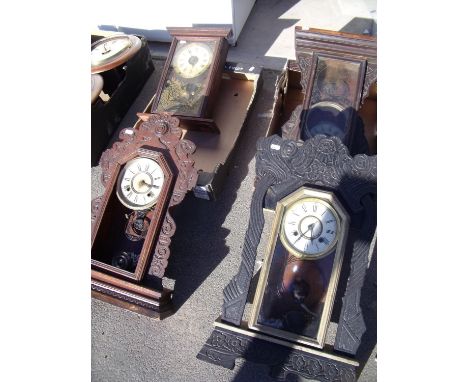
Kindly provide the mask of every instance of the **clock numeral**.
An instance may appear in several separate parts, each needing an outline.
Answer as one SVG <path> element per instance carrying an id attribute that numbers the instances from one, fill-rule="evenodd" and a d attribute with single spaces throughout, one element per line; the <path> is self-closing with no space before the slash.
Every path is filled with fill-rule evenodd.
<path id="1" fill-rule="evenodd" d="M 132 179 L 128 178 L 124 178 L 124 181 L 128 181 L 128 182 Z"/>
<path id="2" fill-rule="evenodd" d="M 336 232 L 332 230 L 327 230 L 326 233 L 333 234 Z"/>
<path id="3" fill-rule="evenodd" d="M 326 238 L 322 237 L 322 242 L 326 244 L 327 245 L 331 242 Z"/>
<path id="4" fill-rule="evenodd" d="M 317 212 L 317 205 L 316 202 L 313 206 L 313 212 Z"/>
<path id="5" fill-rule="evenodd" d="M 144 172 L 148 171 L 149 165 L 150 164 L 146 163 L 144 171 L 146 171 Z"/>
<path id="6" fill-rule="evenodd" d="M 328 224 L 333 222 L 335 220 L 331 219 L 329 220 L 327 220 L 326 223 Z"/>
<path id="7" fill-rule="evenodd" d="M 127 198 L 130 199 L 133 194 L 133 192 L 131 191 L 127 194 Z"/>
<path id="8" fill-rule="evenodd" d="M 141 166 L 139 162 L 137 165 L 138 170 L 141 171 L 142 171 L 141 168 Z"/>
<path id="9" fill-rule="evenodd" d="M 137 203 L 138 197 L 138 195 L 135 195 L 134 202 Z"/>
<path id="10" fill-rule="evenodd" d="M 296 225 L 298 223 L 296 222 L 289 222 L 288 224 L 292 225 Z"/>
<path id="11" fill-rule="evenodd" d="M 305 210 L 303 211 L 307 213 L 307 209 L 305 205 L 306 204 L 302 204 L 302 209 Z"/>

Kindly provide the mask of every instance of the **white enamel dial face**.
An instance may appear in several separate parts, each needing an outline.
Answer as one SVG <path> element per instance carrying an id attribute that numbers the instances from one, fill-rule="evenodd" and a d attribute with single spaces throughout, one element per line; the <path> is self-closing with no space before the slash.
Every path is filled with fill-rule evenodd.
<path id="1" fill-rule="evenodd" d="M 117 195 L 120 201 L 127 207 L 136 210 L 143 210 L 151 207 L 156 203 L 163 186 L 164 180 L 164 174 L 159 164 L 152 159 L 142 157 L 130 160 L 121 171 L 118 182 L 117 189 Z"/>
<path id="2" fill-rule="evenodd" d="M 337 214 L 331 206 L 326 202 L 316 198 L 304 198 L 289 206 L 284 214 L 282 225 L 282 240 L 286 241 L 286 246 L 301 254 L 311 258 L 320 257 L 328 253 L 336 244 L 338 235 L 339 225 Z"/>
<path id="3" fill-rule="evenodd" d="M 127 48 L 131 43 L 130 39 L 126 38 L 120 38 L 107 41 L 94 47 L 94 48 L 91 52 L 91 61 L 92 65 L 97 65 L 101 64 L 110 60 L 117 55 Z"/>
<path id="4" fill-rule="evenodd" d="M 213 53 L 209 46 L 202 43 L 194 42 L 192 43 L 187 43 L 181 46 L 174 57 L 173 64 L 174 69 L 177 74 L 184 78 L 194 78 L 205 72 L 209 67 L 212 61 Z M 180 45 L 183 42 L 179 42 Z"/>

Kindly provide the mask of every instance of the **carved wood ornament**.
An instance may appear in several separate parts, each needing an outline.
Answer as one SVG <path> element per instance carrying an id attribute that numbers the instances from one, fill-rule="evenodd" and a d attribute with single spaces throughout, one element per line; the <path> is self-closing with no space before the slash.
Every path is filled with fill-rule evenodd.
<path id="1" fill-rule="evenodd" d="M 170 254 L 170 243 L 176 229 L 176 225 L 171 215 L 172 208 L 180 203 L 186 195 L 196 184 L 197 176 L 192 155 L 195 150 L 195 143 L 182 139 L 182 131 L 179 125 L 179 120 L 167 113 L 156 113 L 148 116 L 138 129 L 123 129 L 119 136 L 120 140 L 103 153 L 100 162 L 102 173 L 101 181 L 106 188 L 104 194 L 92 201 L 92 260 L 92 290 L 153 310 L 160 310 L 159 303 L 167 300 L 167 292 L 163 290 L 158 291 L 139 284 L 148 275 L 161 279 L 165 272 Z M 164 182 L 154 207 L 143 211 L 132 211 L 121 204 L 116 197 L 116 191 L 119 187 L 118 178 L 124 165 L 135 158 L 148 158 L 153 160 L 159 165 L 164 176 Z M 115 242 L 122 243 L 121 249 L 117 243 L 117 250 L 125 250 L 125 246 L 138 241 L 142 243 L 134 271 L 122 269 L 109 261 L 108 253 L 116 248 Z M 138 218 L 142 219 L 141 228 L 143 233 L 130 227 Z M 116 225 L 127 216 L 128 222 L 116 231 Z"/>
<path id="2" fill-rule="evenodd" d="M 239 328 L 245 327 L 242 320 L 255 264 L 258 246 L 264 225 L 263 208 L 274 209 L 278 201 L 303 186 L 313 187 L 332 192 L 343 201 L 351 220 L 346 244 L 345 260 L 349 269 L 349 275 L 342 301 L 340 317 L 334 346 L 335 350 L 353 355 L 357 352 L 365 327 L 360 306 L 360 295 L 368 263 L 368 255 L 376 224 L 376 179 L 377 175 L 376 156 L 358 155 L 351 157 L 346 147 L 338 138 L 319 135 L 304 142 L 283 139 L 276 135 L 261 139 L 257 142 L 256 167 L 257 181 L 250 208 L 250 218 L 241 255 L 242 259 L 238 273 L 231 280 L 224 290 L 224 300 L 221 318 L 224 326 L 217 328 L 198 355 L 200 359 L 227 367 L 238 357 L 243 357 L 254 362 L 266 363 L 273 367 L 282 367 L 284 372 L 290 372 L 322 381 L 351 381 L 355 379 L 354 371 L 340 361 L 333 361 L 333 355 L 323 353 L 320 357 L 292 348 L 280 351 L 288 353 L 291 364 L 297 366 L 309 364 L 310 368 L 289 368 L 287 363 L 282 366 L 280 362 L 282 358 L 278 357 L 278 364 L 270 360 L 263 360 L 259 354 L 268 352 L 254 350 L 266 348 L 271 339 L 267 334 L 262 337 L 265 341 L 248 337 L 249 330 L 244 330 L 245 335 L 239 334 Z M 334 379 L 330 379 L 327 373 L 315 373 L 322 367 L 332 367 Z M 246 350 L 242 348 L 222 345 L 227 341 L 240 344 L 247 342 Z M 328 359 L 332 366 L 324 366 L 324 357 Z"/>

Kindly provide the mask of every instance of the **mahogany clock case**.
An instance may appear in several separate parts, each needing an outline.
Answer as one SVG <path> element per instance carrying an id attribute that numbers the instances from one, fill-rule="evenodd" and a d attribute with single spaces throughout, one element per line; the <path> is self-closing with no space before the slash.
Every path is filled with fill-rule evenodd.
<path id="1" fill-rule="evenodd" d="M 103 91 L 108 97 L 107 102 L 99 98 L 91 106 L 91 166 L 96 166 L 102 153 L 106 148 L 111 138 L 121 121 L 148 79 L 154 70 L 154 67 L 147 41 L 143 36 L 137 36 L 141 42 L 141 46 L 137 53 L 126 62 L 113 69 L 108 70 L 100 73 L 104 81 Z M 105 36 L 95 35 L 91 35 L 91 42 L 94 43 L 106 37 Z"/>
<path id="2" fill-rule="evenodd" d="M 166 113 L 152 114 L 137 130 L 125 129 L 120 132 L 120 140 L 103 153 L 100 162 L 102 173 L 102 182 L 105 188 L 104 194 L 92 201 L 91 263 L 92 269 L 91 285 L 94 296 L 123 307 L 154 317 L 158 317 L 169 309 L 171 298 L 171 291 L 162 287 L 162 280 L 169 260 L 171 238 L 176 230 L 176 224 L 172 216 L 174 208 L 196 184 L 197 174 L 192 156 L 196 146 L 191 142 L 182 138 L 182 130 L 178 125 L 178 119 Z M 124 173 L 131 172 L 131 164 L 144 157 L 141 169 L 138 161 L 138 170 L 133 177 L 141 182 L 142 174 L 149 179 L 143 182 L 150 182 L 148 189 L 141 191 L 145 194 L 153 189 L 154 180 L 162 178 L 158 183 L 159 193 L 153 205 L 132 206 L 119 194 Z M 156 178 L 150 177 L 157 169 Z"/>
<path id="3" fill-rule="evenodd" d="M 207 73 L 195 78 L 203 78 L 204 87 L 203 96 L 198 104 L 188 110 L 178 112 L 176 107 L 174 114 L 179 118 L 185 120 L 187 127 L 196 130 L 209 131 L 219 133 L 219 128 L 212 118 L 213 107 L 217 101 L 219 88 L 223 69 L 225 63 L 229 45 L 226 39 L 233 34 L 230 28 L 183 28 L 167 27 L 168 31 L 173 38 L 172 43 L 166 61 L 156 92 L 153 104 L 151 110 L 152 113 L 160 111 L 172 111 L 161 109 L 161 104 L 166 87 L 173 75 L 173 61 L 176 53 L 179 48 L 181 43 L 200 43 L 209 44 L 212 51 L 213 59 Z"/>

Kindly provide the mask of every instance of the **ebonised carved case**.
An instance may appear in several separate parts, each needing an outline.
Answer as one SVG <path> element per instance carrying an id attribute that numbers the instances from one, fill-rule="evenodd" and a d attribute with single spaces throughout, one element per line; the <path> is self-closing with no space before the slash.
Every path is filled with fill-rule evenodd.
<path id="1" fill-rule="evenodd" d="M 366 329 L 360 305 L 360 296 L 368 263 L 369 252 L 376 227 L 376 156 L 358 155 L 351 157 L 347 148 L 339 138 L 318 135 L 304 142 L 284 139 L 274 135 L 257 142 L 256 167 L 257 180 L 251 203 L 249 223 L 241 256 L 241 264 L 238 272 L 224 289 L 224 301 L 221 315 L 215 324 L 215 328 L 196 358 L 232 369 L 236 358 L 242 357 L 250 361 L 269 365 L 274 376 L 283 380 L 289 372 L 309 379 L 324 381 L 356 381 L 359 365 L 355 356 L 361 342 L 361 338 Z M 338 291 L 335 298 L 334 311 L 339 318 L 335 342 L 318 349 L 275 337 L 266 333 L 249 330 L 244 312 L 247 302 L 257 255 L 257 249 L 265 222 L 263 208 L 273 210 L 278 202 L 304 186 L 334 194 L 346 209 L 350 219 L 344 254 L 343 268 L 340 278 Z"/>

